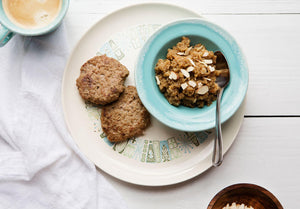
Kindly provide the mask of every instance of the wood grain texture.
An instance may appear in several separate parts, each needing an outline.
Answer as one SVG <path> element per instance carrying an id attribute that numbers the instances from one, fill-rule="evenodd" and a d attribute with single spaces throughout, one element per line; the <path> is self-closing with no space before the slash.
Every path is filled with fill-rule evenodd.
<path id="1" fill-rule="evenodd" d="M 268 118 L 262 117 L 245 118 L 244 123 L 236 140 L 225 156 L 223 164 L 218 168 L 214 168 L 187 182 L 173 186 L 153 188 L 136 186 L 119 181 L 100 171 L 115 187 L 121 194 L 131 209 L 149 209 L 156 208 L 189 209 L 200 208 L 205 209 L 216 193 L 229 185 L 237 183 L 253 183 L 262 186 L 272 192 L 279 200 L 285 208 L 296 208 L 300 194 L 300 180 L 299 176 L 300 170 L 300 140 L 299 133 L 300 117 L 287 118 L 273 117 Z M 176 4 L 193 10 L 204 15 L 208 19 L 222 26 L 234 36 L 240 44 L 247 58 L 250 70 L 249 74 L 250 78 L 247 99 L 246 116 L 274 116 L 278 115 L 289 116 L 300 116 L 300 59 L 298 53 L 300 49 L 300 0 L 294 0 L 213 0 L 209 1 L 199 0 L 167 0 L 165 1 L 151 1 Z M 96 0 L 72 0 L 69 11 L 64 22 L 68 32 L 70 45 L 72 47 L 92 24 L 111 12 L 131 4 L 146 2 L 145 0 L 112 0 L 108 1 Z"/>
<path id="2" fill-rule="evenodd" d="M 300 15 L 205 15 L 206 18 L 220 25 L 230 32 L 236 39 L 242 48 L 248 61 L 249 69 L 249 81 L 247 101 L 246 115 L 300 115 L 300 69 L 300 61 L 298 53 L 300 50 L 300 19 Z M 94 23 L 103 17 L 103 15 L 97 14 L 74 14 L 70 12 L 65 22 L 68 29 L 71 45 L 75 44 L 86 30 Z"/>
<path id="3" fill-rule="evenodd" d="M 299 176 L 300 170 L 300 157 L 299 153 L 300 147 L 300 138 L 298 132 L 300 125 L 300 118 L 246 118 L 238 135 L 234 143 L 225 156 L 222 165 L 217 168 L 212 168 L 199 176 L 189 181 L 176 185 L 165 187 L 146 187 L 136 186 L 119 181 L 101 172 L 118 190 L 127 202 L 130 209 L 152 209 L 155 205 L 155 209 L 163 209 L 167 208 L 178 209 L 206 209 L 209 203 L 218 192 L 227 186 L 238 183 L 252 183 L 263 187 L 271 192 L 280 202 L 284 208 L 294 208 L 298 203 L 298 199 L 300 195 L 300 180 Z"/>
<path id="4" fill-rule="evenodd" d="M 300 15 L 245 15 L 227 16 L 205 16 L 209 19 L 224 27 L 235 37 L 242 48 L 247 58 L 249 69 L 249 82 L 246 115 L 300 115 L 300 99 L 299 95 L 300 89 L 300 61 L 298 53 L 300 50 L 300 25 L 296 22 L 300 22 Z"/>
<path id="5" fill-rule="evenodd" d="M 262 1 L 254 0 L 245 0 L 241 1 L 235 0 L 212 0 L 208 1 L 204 0 L 184 0 L 186 1 L 178 0 L 154 0 L 150 1 L 146 0 L 130 0 L 126 1 L 122 0 L 111 0 L 107 1 L 99 0 L 90 0 L 86 1 L 78 0 L 72 0 L 70 5 L 70 9 L 75 13 L 98 14 L 106 14 L 111 11 L 118 9 L 122 7 L 138 3 L 153 2 L 167 3 L 176 4 L 180 6 L 188 8 L 192 8 L 198 12 L 205 14 L 245 14 L 250 13 L 254 14 L 261 13 L 279 13 L 283 14 L 290 13 L 300 13 L 300 2 L 297 0 L 260 0 Z"/>

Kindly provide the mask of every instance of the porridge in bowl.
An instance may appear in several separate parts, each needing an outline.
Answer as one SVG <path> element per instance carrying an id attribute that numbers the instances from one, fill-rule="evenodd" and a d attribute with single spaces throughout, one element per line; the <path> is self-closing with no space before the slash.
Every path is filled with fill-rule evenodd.
<path id="1" fill-rule="evenodd" d="M 216 79 L 220 72 L 216 68 L 216 61 L 217 57 L 213 51 L 208 51 L 200 42 L 194 46 L 190 46 L 190 39 L 186 37 L 182 37 L 182 40 L 175 45 L 172 49 L 168 49 L 166 59 L 159 59 L 155 67 L 155 76 L 157 84 L 160 90 L 164 95 L 170 104 L 176 106 L 183 105 L 189 107 L 202 107 L 205 105 L 209 106 L 217 97 L 217 93 L 220 87 L 215 83 Z"/>

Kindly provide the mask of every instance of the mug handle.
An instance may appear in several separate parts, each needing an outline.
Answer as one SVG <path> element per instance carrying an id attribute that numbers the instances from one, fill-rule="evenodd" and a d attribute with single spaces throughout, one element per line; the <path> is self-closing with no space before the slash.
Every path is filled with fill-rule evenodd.
<path id="1" fill-rule="evenodd" d="M 3 47 L 14 35 L 14 33 L 7 29 L 7 28 L 0 24 L 0 47 Z"/>

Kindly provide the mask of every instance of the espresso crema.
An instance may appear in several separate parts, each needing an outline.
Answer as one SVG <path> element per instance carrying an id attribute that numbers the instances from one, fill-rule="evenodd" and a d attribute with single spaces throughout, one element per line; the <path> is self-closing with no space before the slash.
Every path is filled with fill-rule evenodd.
<path id="1" fill-rule="evenodd" d="M 12 22 L 16 25 L 23 28 L 28 29 L 32 29 L 41 28 L 46 26 L 52 22 L 58 15 L 61 9 L 62 4 L 62 0 L 2 0 L 2 4 L 4 11 L 6 15 L 10 20 Z"/>

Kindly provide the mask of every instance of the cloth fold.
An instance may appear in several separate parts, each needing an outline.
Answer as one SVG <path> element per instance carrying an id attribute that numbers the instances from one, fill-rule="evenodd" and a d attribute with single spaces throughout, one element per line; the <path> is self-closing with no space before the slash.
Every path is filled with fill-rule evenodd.
<path id="1" fill-rule="evenodd" d="M 1 124 L 0 131 L 0 209 L 33 209 L 37 208 L 66 209 L 70 208 L 74 209 L 99 209 L 110 208 L 114 209 L 127 208 L 120 196 L 103 177 L 96 170 L 95 166 L 81 154 L 67 130 L 63 118 L 60 98 L 62 75 L 69 52 L 69 48 L 67 44 L 67 32 L 63 24 L 59 29 L 49 35 L 38 37 L 24 37 L 16 35 L 6 46 L 0 49 L 0 120 Z"/>
<path id="2" fill-rule="evenodd" d="M 24 161 L 24 157 L 21 152 L 17 152 L 11 151 L 12 152 L 8 152 L 0 153 L 0 179 L 14 180 L 17 179 L 28 180 L 29 178 L 28 173 L 26 169 L 26 162 Z"/>

